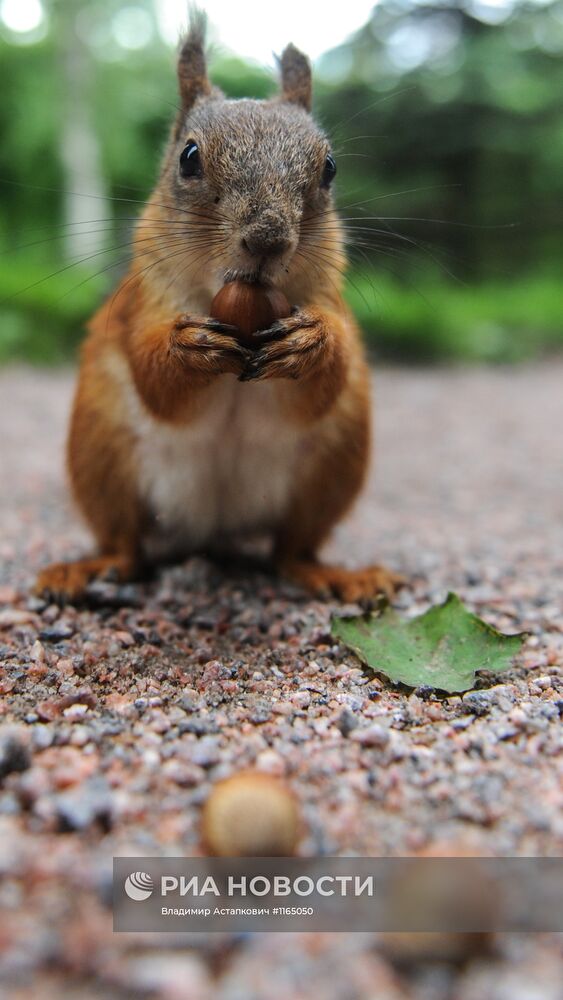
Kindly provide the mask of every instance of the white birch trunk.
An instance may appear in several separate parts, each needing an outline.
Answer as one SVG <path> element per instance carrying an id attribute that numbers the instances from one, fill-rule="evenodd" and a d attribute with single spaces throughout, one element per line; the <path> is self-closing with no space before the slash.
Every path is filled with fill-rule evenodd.
<path id="1" fill-rule="evenodd" d="M 100 221 L 109 219 L 112 215 L 111 204 L 107 197 L 106 185 L 101 166 L 99 142 L 93 123 L 91 94 L 92 58 L 87 46 L 83 43 L 74 28 L 74 17 L 66 13 L 58 18 L 57 30 L 60 41 L 61 67 L 65 91 L 61 109 L 61 156 L 64 168 L 64 220 L 66 224 L 64 246 L 66 257 L 73 261 L 90 257 L 104 248 L 107 234 L 99 230 L 109 229 L 111 223 Z M 92 261 L 103 267 L 104 258 L 101 254 Z M 81 9 L 77 3 L 76 13 Z"/>

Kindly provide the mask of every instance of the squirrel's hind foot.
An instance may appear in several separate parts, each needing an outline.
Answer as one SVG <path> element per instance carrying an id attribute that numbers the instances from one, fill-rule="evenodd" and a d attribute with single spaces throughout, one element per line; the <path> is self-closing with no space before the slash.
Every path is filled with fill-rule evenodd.
<path id="1" fill-rule="evenodd" d="M 328 597 L 335 596 L 343 601 L 353 603 L 383 595 L 391 599 L 400 588 L 407 584 L 405 578 L 383 567 L 375 565 L 353 570 L 331 565 L 324 565 L 311 560 L 294 560 L 282 565 L 281 570 L 282 575 L 320 597 Z"/>
<path id="2" fill-rule="evenodd" d="M 94 558 L 52 564 L 39 573 L 34 590 L 38 596 L 45 597 L 59 604 L 72 603 L 83 599 L 88 583 L 98 578 L 115 579 L 121 582 L 129 580 L 134 576 L 135 568 L 134 561 L 124 555 L 107 555 Z"/>

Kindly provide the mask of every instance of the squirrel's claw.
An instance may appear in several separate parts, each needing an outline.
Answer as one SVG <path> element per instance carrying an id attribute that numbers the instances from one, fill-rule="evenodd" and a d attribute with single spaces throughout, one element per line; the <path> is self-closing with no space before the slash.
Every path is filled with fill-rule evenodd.
<path id="1" fill-rule="evenodd" d="M 252 336 L 253 343 L 260 345 L 285 336 L 288 332 L 287 326 L 281 321 L 276 321 L 273 325 L 265 330 L 254 332 Z"/>
<path id="2" fill-rule="evenodd" d="M 252 380 L 278 378 L 283 379 L 297 379 L 311 372 L 323 354 L 326 337 L 322 324 L 316 316 L 300 311 L 293 315 L 274 324 L 268 330 L 263 331 L 261 341 L 245 365 L 239 377 L 240 381 L 247 382 Z M 256 340 L 261 335 L 253 335 Z"/>
<path id="3" fill-rule="evenodd" d="M 203 318 L 186 314 L 177 318 L 173 328 L 179 331 L 185 329 L 202 329 L 217 333 L 223 333 L 231 335 L 239 332 L 236 326 L 224 323 L 212 317 Z"/>
<path id="4" fill-rule="evenodd" d="M 230 373 L 238 376 L 243 372 L 252 353 L 232 334 L 232 328 L 213 320 L 187 318 L 187 323 L 182 316 L 176 324 L 171 337 L 170 347 L 172 352 L 189 371 L 199 372 L 206 379 L 218 374 Z"/>
<path id="5" fill-rule="evenodd" d="M 230 335 L 239 332 L 237 327 L 233 325 L 224 323 L 214 318 L 208 318 L 203 325 L 205 329 L 208 329 L 214 332 L 226 333 Z"/>
<path id="6" fill-rule="evenodd" d="M 242 382 L 246 382 L 258 379 L 262 377 L 268 362 L 267 358 L 258 353 L 251 356 L 247 361 L 244 369 L 237 379 Z"/>
<path id="7" fill-rule="evenodd" d="M 271 359 L 266 356 L 257 354 L 248 360 L 242 373 L 237 379 L 242 382 L 246 382 L 263 378 L 278 377 L 282 377 L 290 379 L 297 379 L 299 376 L 298 372 L 287 370 L 269 370 L 271 367 Z"/>
<path id="8" fill-rule="evenodd" d="M 294 307 L 290 316 L 284 319 L 278 320 L 265 330 L 253 333 L 252 337 L 253 343 L 260 345 L 268 343 L 275 340 L 278 340 L 299 329 L 308 329 L 315 325 L 315 320 L 305 313 Z"/>
<path id="9" fill-rule="evenodd" d="M 247 363 L 242 373 L 238 377 L 238 381 L 243 382 L 247 382 L 259 378 L 260 374 L 260 368 L 251 358 Z"/>

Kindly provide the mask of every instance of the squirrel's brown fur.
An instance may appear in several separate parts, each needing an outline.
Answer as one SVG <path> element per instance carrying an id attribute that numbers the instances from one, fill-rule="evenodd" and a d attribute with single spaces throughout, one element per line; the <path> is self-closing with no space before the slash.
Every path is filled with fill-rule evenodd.
<path id="1" fill-rule="evenodd" d="M 130 272 L 92 321 L 84 348 L 69 437 L 68 460 L 74 494 L 98 541 L 100 557 L 50 566 L 39 575 L 38 590 L 60 598 L 77 599 L 91 579 L 112 570 L 121 580 L 133 577 L 145 559 L 211 546 L 223 538 L 262 531 L 272 536 L 274 557 L 282 573 L 316 592 L 333 592 L 350 601 L 395 587 L 397 578 L 377 566 L 355 572 L 319 564 L 315 553 L 356 496 L 364 480 L 370 450 L 369 377 L 357 327 L 340 295 L 341 277 L 345 262 L 341 229 L 323 173 L 330 146 L 309 115 L 311 85 L 309 61 L 291 45 L 280 58 L 282 93 L 274 101 L 227 100 L 208 82 L 201 21 L 197 18 L 180 51 L 178 71 L 182 109 L 173 128 L 160 179 L 136 227 Z M 245 349 L 227 327 L 207 318 L 212 297 L 229 278 L 258 279 L 275 283 L 298 309 L 263 334 L 258 349 Z M 181 177 L 177 162 L 188 142 L 197 142 L 202 170 L 198 177 Z"/>

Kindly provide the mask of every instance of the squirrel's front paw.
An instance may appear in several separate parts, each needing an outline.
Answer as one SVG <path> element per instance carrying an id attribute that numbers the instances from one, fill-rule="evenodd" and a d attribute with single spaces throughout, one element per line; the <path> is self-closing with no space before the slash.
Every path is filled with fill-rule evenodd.
<path id="1" fill-rule="evenodd" d="M 233 334 L 237 332 L 237 328 L 223 323 L 213 318 L 202 318 L 183 315 L 177 318 L 173 327 L 171 339 L 171 350 L 188 368 L 209 374 L 231 373 L 241 375 L 251 353 L 242 346 Z"/>
<path id="2" fill-rule="evenodd" d="M 239 379 L 241 381 L 275 378 L 296 379 L 312 374 L 322 358 L 328 335 L 322 316 L 312 311 L 297 310 L 290 316 L 275 323 L 269 329 L 253 335 L 253 341 L 259 345 L 251 354 Z"/>

